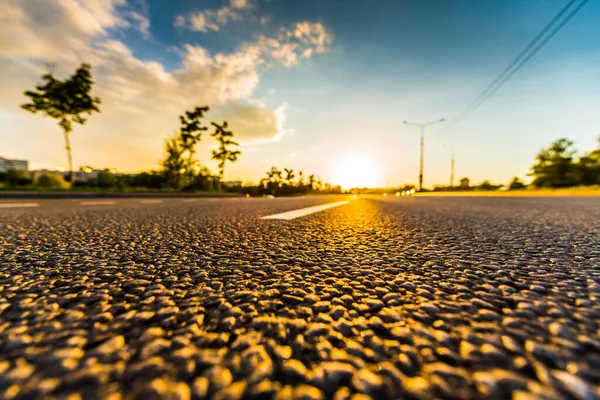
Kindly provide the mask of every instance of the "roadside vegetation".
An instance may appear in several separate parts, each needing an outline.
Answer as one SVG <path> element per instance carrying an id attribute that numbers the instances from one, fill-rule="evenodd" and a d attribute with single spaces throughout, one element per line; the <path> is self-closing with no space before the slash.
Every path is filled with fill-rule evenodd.
<path id="1" fill-rule="evenodd" d="M 541 149 L 537 156 L 529 174 L 533 178 L 530 184 L 526 184 L 516 176 L 507 185 L 491 183 L 487 180 L 477 185 L 472 186 L 460 185 L 452 187 L 446 186 L 436 186 L 432 191 L 480 191 L 513 190 L 562 189 L 576 188 L 587 189 L 600 189 L 600 137 L 598 137 L 597 148 L 587 153 L 579 153 L 575 147 L 573 141 L 563 138 L 553 141 L 549 147 Z"/>
<path id="2" fill-rule="evenodd" d="M 227 164 L 236 162 L 242 154 L 232 129 L 226 121 L 205 123 L 205 118 L 210 106 L 197 106 L 179 116 L 180 128 L 165 139 L 163 156 L 158 169 L 134 174 L 121 174 L 109 171 L 100 172 L 83 180 L 77 180 L 72 163 L 70 139 L 74 124 L 84 125 L 87 120 L 84 116 L 100 112 L 101 99 L 92 95 L 93 82 L 91 65 L 81 64 L 69 78 L 61 81 L 50 71 L 43 75 L 35 90 L 28 90 L 23 93 L 30 101 L 20 106 L 25 110 L 55 119 L 62 130 L 67 154 L 68 173 L 46 172 L 33 180 L 27 171 L 11 170 L 0 174 L 0 189 L 35 190 L 128 191 L 191 192 L 232 192 L 258 196 L 287 196 L 314 193 L 343 193 L 341 187 L 322 182 L 320 178 L 287 168 L 272 167 L 257 184 L 228 183 L 223 181 Z M 432 191 L 481 191 L 573 188 L 577 187 L 596 188 L 600 187 L 600 136 L 598 147 L 590 152 L 579 155 L 572 141 L 562 137 L 539 152 L 531 169 L 532 182 L 528 185 L 516 176 L 507 184 L 492 183 L 488 180 L 472 186 L 466 178 L 460 179 L 460 184 L 452 186 L 435 186 Z M 212 151 L 211 159 L 217 162 L 218 171 L 214 173 L 197 158 L 197 147 L 202 141 L 204 132 L 218 142 L 218 148 Z M 415 188 L 412 184 L 393 189 L 354 189 L 353 192 L 408 192 Z"/>
<path id="3" fill-rule="evenodd" d="M 33 180 L 27 171 L 11 170 L 0 174 L 0 190 L 48 190 L 166 192 L 232 192 L 256 196 L 275 195 L 294 195 L 312 193 L 341 193 L 341 188 L 332 186 L 311 175 L 305 178 L 301 171 L 296 177 L 294 170 L 286 168 L 281 171 L 273 166 L 266 177 L 257 184 L 231 184 L 223 181 L 227 164 L 236 162 L 242 154 L 233 132 L 227 121 L 205 123 L 206 114 L 210 111 L 209 106 L 198 106 L 179 115 L 180 128 L 165 139 L 163 156 L 158 169 L 134 174 L 121 174 L 108 171 L 95 173 L 93 177 L 88 177 L 84 180 L 77 180 L 72 163 L 70 135 L 73 131 L 73 124 L 83 124 L 87 121 L 83 114 L 99 113 L 100 98 L 91 95 L 93 83 L 91 66 L 83 63 L 69 79 L 61 80 L 56 78 L 51 70 L 42 76 L 42 82 L 33 89 L 23 92 L 31 101 L 20 106 L 25 110 L 55 119 L 63 132 L 67 155 L 68 169 L 67 173 L 47 172 Z M 208 133 L 218 144 L 217 149 L 212 151 L 211 159 L 217 162 L 218 171 L 214 173 L 197 158 L 197 147 L 202 141 L 204 133 Z"/>

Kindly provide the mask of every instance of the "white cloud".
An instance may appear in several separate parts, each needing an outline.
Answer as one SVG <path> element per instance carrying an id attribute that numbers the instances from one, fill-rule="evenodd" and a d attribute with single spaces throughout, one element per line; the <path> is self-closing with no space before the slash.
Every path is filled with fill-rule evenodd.
<path id="1" fill-rule="evenodd" d="M 323 53 L 328 50 L 333 40 L 331 35 L 322 23 L 301 22 L 296 24 L 290 29 L 282 28 L 276 38 L 260 36 L 258 42 L 264 53 L 272 59 L 288 67 L 297 64 L 300 58 L 310 59 L 314 53 Z"/>
<path id="2" fill-rule="evenodd" d="M 242 145 L 248 143 L 255 143 L 259 141 L 270 141 L 277 140 L 283 133 L 283 125 L 285 121 L 285 106 L 279 108 L 274 112 L 262 106 L 242 104 L 241 102 L 231 102 L 217 109 L 210 113 L 210 118 L 214 119 L 218 122 L 227 121 Z"/>
<path id="3" fill-rule="evenodd" d="M 204 32 L 213 31 L 219 31 L 221 26 L 226 24 L 230 21 L 242 20 L 243 16 L 243 10 L 248 10 L 253 8 L 253 4 L 247 0 L 231 0 L 230 5 L 216 10 L 207 10 L 200 12 L 194 13 L 188 17 L 180 15 L 176 17 L 174 25 L 177 27 L 186 27 L 191 30 Z"/>
<path id="4" fill-rule="evenodd" d="M 132 11 L 128 11 L 125 15 L 132 28 L 136 29 L 142 34 L 144 38 L 151 38 L 150 31 L 150 22 L 148 17 L 138 12 Z"/>
<path id="5" fill-rule="evenodd" d="M 149 23 L 143 16 L 133 17 L 122 0 L 64 0 L 40 3 L 36 0 L 9 0 L 8 6 L 0 15 L 0 62 L 2 95 L 0 99 L 0 112 L 10 117 L 0 119 L 0 139 L 4 149 L 27 149 L 23 155 L 39 163 L 54 165 L 64 164 L 60 146 L 54 140 L 60 131 L 53 121 L 28 114 L 18 106 L 26 100 L 22 92 L 38 83 L 46 62 L 55 63 L 55 73 L 61 77 L 70 74 L 82 61 L 93 65 L 94 93 L 102 98 L 101 114 L 91 116 L 85 126 L 77 128 L 73 137 L 76 163 L 113 166 L 123 170 L 135 170 L 153 167 L 160 156 L 163 138 L 178 127 L 177 116 L 190 107 L 207 104 L 211 106 L 210 119 L 219 117 L 228 121 L 242 143 L 277 140 L 283 133 L 285 106 L 272 110 L 251 100 L 260 80 L 260 69 L 279 64 L 291 67 L 300 59 L 320 51 L 330 43 L 330 37 L 320 24 L 301 25 L 302 34 L 295 35 L 300 25 L 281 31 L 277 38 L 260 37 L 255 41 L 244 44 L 236 52 L 211 54 L 203 47 L 187 44 L 176 49 L 182 59 L 179 67 L 168 70 L 158 61 L 138 59 L 123 42 L 111 38 L 111 29 L 131 29 L 137 17 L 137 29 L 150 34 Z M 236 9 L 249 6 L 247 2 L 237 0 L 230 5 Z M 24 146 L 24 137 L 29 138 L 37 146 Z M 45 150 L 56 147 L 52 153 Z"/>

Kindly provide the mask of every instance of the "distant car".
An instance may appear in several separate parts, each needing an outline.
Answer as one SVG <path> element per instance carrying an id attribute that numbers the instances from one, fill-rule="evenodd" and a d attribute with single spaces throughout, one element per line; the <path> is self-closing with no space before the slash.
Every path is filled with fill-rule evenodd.
<path id="1" fill-rule="evenodd" d="M 273 195 L 269 194 L 264 197 L 271 199 L 273 199 L 276 197 Z"/>

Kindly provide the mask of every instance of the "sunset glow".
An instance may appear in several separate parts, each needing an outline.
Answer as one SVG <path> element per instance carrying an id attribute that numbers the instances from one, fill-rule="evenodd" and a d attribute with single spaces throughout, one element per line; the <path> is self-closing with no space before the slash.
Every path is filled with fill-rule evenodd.
<path id="1" fill-rule="evenodd" d="M 333 171 L 333 184 L 341 185 L 344 190 L 358 187 L 377 187 L 381 182 L 381 176 L 380 167 L 374 159 L 368 154 L 358 153 L 349 153 L 342 156 L 335 164 Z"/>

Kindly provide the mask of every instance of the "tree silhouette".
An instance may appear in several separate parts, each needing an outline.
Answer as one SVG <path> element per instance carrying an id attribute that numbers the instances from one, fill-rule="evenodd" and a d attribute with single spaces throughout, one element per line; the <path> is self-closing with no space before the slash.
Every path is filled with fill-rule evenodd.
<path id="1" fill-rule="evenodd" d="M 50 71 L 42 76 L 42 82 L 36 86 L 36 90 L 23 92 L 31 99 L 31 103 L 21 104 L 22 108 L 34 114 L 38 112 L 57 120 L 59 125 L 63 130 L 71 184 L 75 183 L 74 178 L 71 149 L 69 135 L 73 129 L 73 123 L 84 125 L 87 119 L 81 115 L 85 113 L 90 115 L 94 112 L 99 112 L 100 99 L 90 95 L 93 84 L 91 70 L 91 66 L 83 63 L 69 78 L 63 81 L 55 78 Z"/>
<path id="2" fill-rule="evenodd" d="M 579 171 L 578 173 L 581 185 L 595 185 L 600 184 L 600 137 L 598 137 L 598 148 L 583 156 L 579 159 L 578 166 Z"/>
<path id="3" fill-rule="evenodd" d="M 303 171 L 299 171 L 298 178 L 298 187 L 302 188 L 304 185 L 304 176 Z"/>
<path id="4" fill-rule="evenodd" d="M 225 164 L 228 161 L 235 162 L 241 154 L 241 151 L 237 150 L 232 150 L 227 146 L 239 146 L 239 144 L 230 139 L 233 137 L 233 132 L 225 130 L 229 127 L 226 121 L 221 126 L 213 122 L 212 123 L 216 130 L 210 136 L 215 137 L 219 144 L 219 150 L 212 150 L 212 159 L 217 160 L 219 169 L 219 176 L 220 178 L 219 183 L 221 184 L 223 180 Z"/>
<path id="5" fill-rule="evenodd" d="M 201 125 L 201 120 L 209 109 L 208 105 L 203 107 L 196 107 L 191 111 L 186 111 L 184 115 L 179 116 L 181 126 L 179 136 L 180 146 L 182 150 L 182 154 L 187 152 L 187 156 L 184 168 L 185 168 L 185 174 L 188 178 L 188 184 L 192 181 L 195 168 L 199 162 L 195 158 L 196 146 L 201 139 L 202 133 L 208 130 L 208 128 Z"/>
<path id="6" fill-rule="evenodd" d="M 527 186 L 517 177 L 513 177 L 513 178 L 509 185 L 509 189 L 512 190 L 516 190 L 523 189 Z"/>
<path id="7" fill-rule="evenodd" d="M 270 187 L 272 194 L 274 195 L 279 186 L 282 177 L 282 173 L 277 167 L 273 166 L 270 170 L 266 172 L 268 181 L 267 186 L 268 189 Z"/>
<path id="8" fill-rule="evenodd" d="M 285 174 L 285 179 L 286 183 L 290 186 L 292 186 L 292 181 L 295 176 L 294 171 L 293 169 L 284 168 Z"/>
<path id="9" fill-rule="evenodd" d="M 533 184 L 538 187 L 566 187 L 578 184 L 577 167 L 574 161 L 576 153 L 573 142 L 567 139 L 563 138 L 553 142 L 549 148 L 541 150 L 536 157 L 537 163 L 532 166 L 532 171 L 531 175 L 535 176 Z"/>
<path id="10" fill-rule="evenodd" d="M 309 190 L 314 190 L 314 186 L 316 181 L 315 179 L 315 175 L 314 174 L 310 174 L 308 178 Z"/>
<path id="11" fill-rule="evenodd" d="M 180 137 L 176 135 L 165 140 L 165 157 L 162 162 L 162 166 L 164 173 L 167 186 L 177 189 L 181 188 L 181 177 L 186 171 L 186 166 L 187 162 L 183 156 L 184 151 L 185 151 L 180 142 Z"/>

